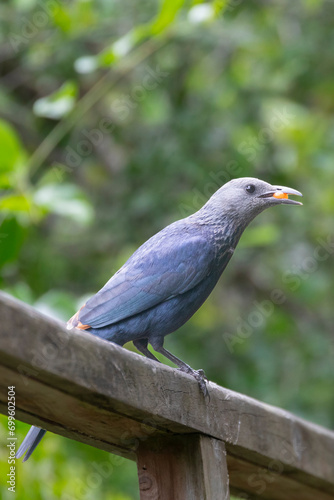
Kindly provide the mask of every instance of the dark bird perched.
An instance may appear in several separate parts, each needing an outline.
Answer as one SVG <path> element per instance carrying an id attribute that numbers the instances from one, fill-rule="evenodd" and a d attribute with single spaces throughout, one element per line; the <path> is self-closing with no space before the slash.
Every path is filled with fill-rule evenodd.
<path id="1" fill-rule="evenodd" d="M 177 365 L 181 370 L 194 376 L 199 383 L 204 395 L 207 390 L 203 370 L 194 370 L 163 347 L 165 336 L 181 327 L 197 310 L 210 294 L 228 263 L 244 230 L 251 221 L 265 209 L 278 204 L 300 205 L 302 203 L 288 199 L 288 195 L 302 196 L 300 192 L 290 188 L 279 186 L 274 186 L 255 178 L 241 178 L 230 181 L 219 189 L 199 211 L 184 219 L 176 221 L 155 235 L 142 245 L 96 295 L 89 299 L 85 305 L 68 321 L 67 328 L 85 329 L 93 334 L 122 346 L 128 341 L 132 341 L 137 349 L 150 359 L 158 361 L 148 348 L 148 343 L 157 351 Z M 16 455 L 17 459 L 27 452 L 23 461 L 27 460 L 47 431 L 33 426 L 28 433 Z"/>

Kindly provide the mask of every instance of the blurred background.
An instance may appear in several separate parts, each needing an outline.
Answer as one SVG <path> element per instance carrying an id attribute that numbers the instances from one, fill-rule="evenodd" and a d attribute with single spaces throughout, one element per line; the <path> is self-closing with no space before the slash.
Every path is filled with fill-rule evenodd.
<path id="1" fill-rule="evenodd" d="M 304 207 L 281 206 L 264 213 L 247 229 L 234 256 L 212 296 L 186 325 L 166 339 L 166 347 L 195 368 L 203 368 L 210 380 L 331 428 L 334 424 L 333 363 L 334 145 L 334 5 L 331 1 L 311 0 L 301 1 L 221 0 L 214 2 L 107 0 L 12 0 L 0 4 L 0 275 L 1 289 L 50 315 L 67 321 L 88 296 L 96 292 L 140 244 L 164 226 L 197 210 L 220 185 L 235 177 L 252 176 L 300 190 L 304 195 Z M 17 499 L 70 500 L 83 499 L 130 500 L 139 498 L 135 464 L 49 433 L 27 464 L 17 463 Z M 7 419 L 0 415 L 1 470 L 7 471 Z M 96 482 L 88 480 L 105 461 L 112 465 L 109 476 Z M 20 442 L 29 426 L 17 422 L 17 437 Z M 1 476 L 2 499 L 13 498 Z"/>

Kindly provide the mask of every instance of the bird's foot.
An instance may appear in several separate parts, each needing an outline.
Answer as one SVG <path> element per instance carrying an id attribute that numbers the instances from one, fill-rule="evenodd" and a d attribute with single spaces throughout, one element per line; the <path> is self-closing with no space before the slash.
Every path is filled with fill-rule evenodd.
<path id="1" fill-rule="evenodd" d="M 197 370 L 198 375 L 200 376 L 207 382 L 209 381 L 205 374 L 205 373 L 203 369 L 198 369 L 200 370 Z"/>
<path id="2" fill-rule="evenodd" d="M 207 384 L 208 380 L 205 374 L 204 370 L 200 369 L 199 370 L 195 370 L 188 366 L 179 368 L 180 370 L 193 376 L 197 381 L 200 389 L 205 398 L 209 398 L 209 394 Z"/>

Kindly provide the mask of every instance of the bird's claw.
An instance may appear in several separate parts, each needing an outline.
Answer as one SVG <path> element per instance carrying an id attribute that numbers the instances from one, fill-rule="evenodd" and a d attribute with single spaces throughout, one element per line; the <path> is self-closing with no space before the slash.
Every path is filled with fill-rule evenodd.
<path id="1" fill-rule="evenodd" d="M 210 400 L 210 397 L 206 381 L 203 379 L 202 379 L 198 381 L 199 383 L 199 387 L 202 394 L 203 394 L 204 398 Z"/>
<path id="2" fill-rule="evenodd" d="M 189 367 L 185 368 L 181 367 L 180 370 L 191 375 L 195 378 L 199 385 L 199 387 L 201 391 L 205 398 L 209 398 L 209 393 L 207 385 L 208 379 L 205 374 L 204 370 L 200 369 L 199 370 L 195 370 Z"/>
<path id="3" fill-rule="evenodd" d="M 203 369 L 199 369 L 198 371 L 197 369 L 197 373 L 207 382 L 208 382 L 208 378 L 207 378 Z"/>

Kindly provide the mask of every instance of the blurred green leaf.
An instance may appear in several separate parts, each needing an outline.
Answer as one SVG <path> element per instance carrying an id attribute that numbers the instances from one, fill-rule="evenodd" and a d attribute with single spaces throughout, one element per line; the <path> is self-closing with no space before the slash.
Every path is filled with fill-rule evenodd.
<path id="1" fill-rule="evenodd" d="M 34 104 L 33 108 L 34 112 L 37 116 L 46 117 L 52 119 L 59 119 L 70 112 L 73 109 L 76 102 L 76 97 L 78 92 L 77 85 L 72 81 L 67 81 L 59 89 L 48 96 L 38 99 Z"/>
<path id="2" fill-rule="evenodd" d="M 163 31 L 174 21 L 177 15 L 183 6 L 186 0 L 163 0 L 161 8 L 158 15 L 154 21 L 151 25 L 151 33 L 154 35 L 160 34 Z"/>
<path id="3" fill-rule="evenodd" d="M 7 172 L 11 172 L 16 166 L 20 159 L 22 155 L 22 151 L 20 142 L 13 128 L 5 121 L 0 119 L 0 144 L 1 148 L 0 161 L 0 174 L 1 174 L 0 181 L 0 186 L 6 186 L 8 182 L 8 177 L 4 174 L 1 171 Z"/>
<path id="4" fill-rule="evenodd" d="M 15 218 L 8 216 L 1 222 L 0 229 L 0 266 L 2 266 L 7 262 L 14 261 L 17 257 L 23 243 L 25 234 L 26 231 L 21 227 Z"/>
<path id="5" fill-rule="evenodd" d="M 24 195 L 9 195 L 0 197 L 0 210 L 15 212 L 30 212 L 31 208 L 31 202 L 29 198 Z"/>
<path id="6" fill-rule="evenodd" d="M 92 208 L 84 196 L 80 189 L 73 185 L 69 184 L 48 184 L 36 190 L 34 194 L 34 202 L 37 206 L 50 212 L 58 214 L 62 216 L 72 218 L 75 222 L 86 225 L 92 221 L 93 213 Z"/>

